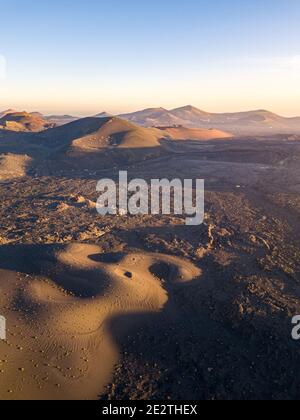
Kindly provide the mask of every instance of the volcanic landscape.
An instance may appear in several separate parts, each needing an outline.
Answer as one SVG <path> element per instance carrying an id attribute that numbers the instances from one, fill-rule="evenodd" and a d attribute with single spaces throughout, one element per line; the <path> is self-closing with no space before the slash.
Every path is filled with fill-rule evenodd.
<path id="1" fill-rule="evenodd" d="M 209 114 L 189 106 L 170 111 L 159 108 L 118 116 L 103 114 L 81 119 L 70 116 L 53 116 L 9 110 L 0 113 L 0 289 L 0 314 L 7 319 L 7 339 L 0 341 L 0 399 L 86 399 L 90 400 L 139 399 L 194 399 L 298 399 L 300 386 L 300 346 L 291 336 L 293 315 L 300 314 L 300 241 L 299 228 L 300 206 L 300 119 L 287 119 L 265 111 L 233 114 Z M 205 179 L 205 220 L 201 226 L 185 226 L 185 216 L 141 215 L 101 216 L 96 212 L 97 182 L 103 178 L 117 179 L 120 170 L 127 170 L 130 178 Z"/>

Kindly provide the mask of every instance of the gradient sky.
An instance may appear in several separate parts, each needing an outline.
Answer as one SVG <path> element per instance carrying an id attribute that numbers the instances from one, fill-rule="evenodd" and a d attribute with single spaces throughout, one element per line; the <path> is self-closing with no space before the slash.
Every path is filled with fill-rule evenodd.
<path id="1" fill-rule="evenodd" d="M 190 104 L 209 111 L 221 112 L 264 108 L 286 115 L 300 115 L 300 0 L 84 0 L 8 0 L 0 0 L 0 110 L 12 107 L 51 113 L 60 112 L 87 115 L 105 110 L 116 113 L 154 106 L 173 107 Z M 7 69 L 4 75 L 4 61 Z"/>

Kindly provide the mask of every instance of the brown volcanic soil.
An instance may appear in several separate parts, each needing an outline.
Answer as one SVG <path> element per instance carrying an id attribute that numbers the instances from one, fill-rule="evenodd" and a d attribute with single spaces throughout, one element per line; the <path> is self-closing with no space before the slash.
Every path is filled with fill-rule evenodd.
<path id="1" fill-rule="evenodd" d="M 54 174 L 51 160 L 43 169 L 33 166 L 24 178 L 2 181 L 0 209 L 0 284 L 1 290 L 0 313 L 8 319 L 8 340 L 0 343 L 0 399 L 64 398 L 113 399 L 299 399 L 300 374 L 297 368 L 300 362 L 300 344 L 291 339 L 291 317 L 300 313 L 299 267 L 300 255 L 299 224 L 300 202 L 300 144 L 297 139 L 279 138 L 252 140 L 205 142 L 177 142 L 167 145 L 165 155 L 105 170 L 100 167 L 92 173 L 79 168 L 71 171 L 67 167 Z M 100 217 L 94 209 L 96 182 L 103 177 L 117 177 L 117 169 L 128 169 L 130 176 L 149 179 L 160 177 L 204 178 L 206 182 L 206 220 L 202 226 L 186 227 L 183 218 L 170 216 L 144 216 Z M 36 143 L 30 142 L 30 156 L 39 159 Z M 7 152 L 5 139 L 0 153 Z M 21 150 L 29 150 L 25 139 Z"/>
<path id="2" fill-rule="evenodd" d="M 185 140 L 183 139 L 192 140 L 207 141 L 209 140 L 230 138 L 234 137 L 233 134 L 226 132 L 214 129 L 187 128 L 185 127 L 161 127 L 161 129 L 171 136 L 175 140 Z"/>
<path id="3" fill-rule="evenodd" d="M 19 132 L 17 131 L 24 132 L 39 132 L 53 127 L 56 125 L 44 119 L 41 115 L 35 114 L 30 114 L 26 112 L 8 112 L 0 117 L 0 128 L 4 129 Z"/>
<path id="4" fill-rule="evenodd" d="M 23 178 L 26 174 L 27 167 L 30 166 L 31 160 L 28 156 L 24 155 L 4 154 L 0 156 L 0 181 L 5 180 L 9 180 L 15 178 Z"/>

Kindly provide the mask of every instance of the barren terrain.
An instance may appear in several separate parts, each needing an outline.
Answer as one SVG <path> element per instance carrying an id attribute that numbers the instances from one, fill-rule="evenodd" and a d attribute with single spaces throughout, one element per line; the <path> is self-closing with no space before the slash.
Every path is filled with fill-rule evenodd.
<path id="1" fill-rule="evenodd" d="M 116 120 L 113 131 L 91 118 L 39 134 L 0 132 L 0 186 L 1 190 L 0 213 L 0 314 L 7 318 L 8 334 L 6 341 L 0 341 L 0 399 L 298 399 L 300 383 L 300 346 L 291 337 L 291 318 L 300 312 L 299 266 L 300 256 L 299 222 L 300 208 L 300 137 L 287 135 L 209 140 L 161 138 L 156 129 L 141 129 L 136 137 L 135 126 Z M 97 181 L 102 178 L 118 178 L 118 170 L 127 170 L 131 178 L 205 178 L 205 222 L 202 226 L 186 227 L 182 216 L 99 216 L 95 209 Z"/>

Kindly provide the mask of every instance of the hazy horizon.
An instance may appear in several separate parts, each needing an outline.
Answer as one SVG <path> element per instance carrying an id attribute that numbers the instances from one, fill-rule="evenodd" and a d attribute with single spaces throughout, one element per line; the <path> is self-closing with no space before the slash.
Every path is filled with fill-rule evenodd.
<path id="1" fill-rule="evenodd" d="M 144 3 L 134 0 L 90 1 L 89 4 L 67 0 L 62 3 L 55 0 L 50 4 L 33 1 L 13 0 L 8 3 L 0 0 L 2 16 L 0 35 L 3 40 L 0 50 L 0 109 L 13 108 L 41 112 L 45 114 L 69 114 L 84 116 L 106 111 L 115 114 L 130 112 L 150 107 L 162 107 L 170 109 L 190 104 L 210 112 L 235 112 L 264 109 L 289 117 L 300 115 L 300 65 L 299 29 L 300 7 L 298 0 L 291 0 L 288 5 L 283 0 L 242 2 L 235 0 L 216 0 L 209 2 L 202 0 L 172 1 Z M 22 10 L 19 15 L 14 10 Z"/>

